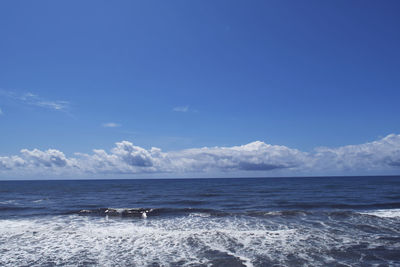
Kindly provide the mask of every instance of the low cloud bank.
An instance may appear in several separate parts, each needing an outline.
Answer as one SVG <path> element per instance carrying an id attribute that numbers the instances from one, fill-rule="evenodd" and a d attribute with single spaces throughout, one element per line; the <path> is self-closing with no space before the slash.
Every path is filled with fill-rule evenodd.
<path id="1" fill-rule="evenodd" d="M 372 173 L 380 172 L 387 173 L 400 173 L 400 135 L 391 134 L 379 140 L 359 145 L 352 145 L 335 148 L 317 148 L 311 152 L 304 152 L 284 146 L 272 145 L 257 141 L 245 145 L 229 147 L 208 147 L 188 149 L 178 151 L 164 152 L 158 148 L 145 149 L 127 141 L 117 142 L 114 147 L 108 152 L 102 149 L 96 149 L 90 154 L 77 153 L 72 157 L 68 157 L 62 152 L 55 149 L 41 150 L 35 149 L 31 150 L 22 149 L 19 155 L 5 156 L 0 156 L 0 172 L 2 176 L 42 174 L 51 176 L 60 175 L 75 177 L 100 174 L 146 174 L 150 173 L 159 174 L 180 174 L 201 173 L 209 174 L 224 173 L 228 176 L 235 172 L 259 174 L 260 176 L 312 174 L 321 174 Z"/>

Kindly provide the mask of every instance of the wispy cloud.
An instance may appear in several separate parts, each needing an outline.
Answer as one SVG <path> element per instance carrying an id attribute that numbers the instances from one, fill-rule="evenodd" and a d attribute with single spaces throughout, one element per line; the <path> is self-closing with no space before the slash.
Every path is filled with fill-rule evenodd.
<path id="1" fill-rule="evenodd" d="M 30 92 L 25 93 L 21 94 L 15 93 L 17 92 L 2 90 L 0 88 L 0 95 L 12 100 L 17 101 L 21 103 L 26 105 L 35 106 L 52 110 L 61 111 L 66 111 L 69 107 L 69 102 L 65 101 L 55 100 L 57 101 L 46 99 Z"/>
<path id="2" fill-rule="evenodd" d="M 1 108 L 0 109 L 0 115 L 3 115 L 3 112 Z"/>
<path id="3" fill-rule="evenodd" d="M 47 101 L 41 101 L 34 104 L 41 107 L 46 108 L 57 110 L 64 110 L 68 107 L 69 103 L 65 101 L 53 101 L 55 102 Z"/>
<path id="4" fill-rule="evenodd" d="M 173 111 L 178 112 L 188 112 L 189 110 L 189 106 L 187 105 L 185 106 L 178 106 L 173 108 Z"/>
<path id="5" fill-rule="evenodd" d="M 102 127 L 111 128 L 120 127 L 121 125 L 117 123 L 111 122 L 107 122 L 109 123 L 104 123 L 103 122 Z"/>
<path id="6" fill-rule="evenodd" d="M 333 148 L 318 148 L 311 152 L 305 152 L 285 146 L 271 145 L 260 141 L 256 141 L 245 145 L 228 147 L 205 147 L 166 152 L 154 147 L 150 149 L 143 148 L 128 141 L 117 142 L 112 150 L 95 149 L 91 154 L 75 153 L 76 157 L 68 157 L 61 151 L 53 149 L 44 150 L 32 149 L 34 150 L 22 149 L 20 155 L 0 156 L 0 175 L 8 176 L 22 174 L 46 173 L 50 175 L 61 173 L 69 175 L 83 176 L 89 174 L 147 174 L 151 173 L 178 174 L 202 173 L 206 174 L 224 173 L 228 176 L 239 173 L 268 176 L 297 175 L 301 174 L 312 175 L 352 174 L 400 173 L 400 135 L 392 134 L 376 141 L 357 145 L 352 145 Z"/>

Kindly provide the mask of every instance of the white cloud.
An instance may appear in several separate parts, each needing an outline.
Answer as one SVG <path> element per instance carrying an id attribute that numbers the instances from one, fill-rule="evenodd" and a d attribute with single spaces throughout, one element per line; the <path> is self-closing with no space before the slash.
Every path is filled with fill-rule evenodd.
<path id="1" fill-rule="evenodd" d="M 108 128 L 112 128 L 119 127 L 122 125 L 112 122 L 108 122 L 110 123 L 103 123 L 102 126 Z"/>
<path id="2" fill-rule="evenodd" d="M 260 170 L 267 171 L 281 169 L 292 168 L 302 163 L 304 157 L 303 153 L 295 149 L 291 149 L 284 146 L 277 146 L 269 145 L 259 141 L 255 141 L 246 145 L 230 147 L 216 147 L 210 148 L 206 147 L 166 153 L 165 157 L 168 158 L 169 167 L 175 168 L 171 171 L 197 172 L 206 171 L 223 171 L 248 170 Z"/>
<path id="3" fill-rule="evenodd" d="M 1 108 L 0 109 L 0 115 L 3 115 L 3 112 Z"/>
<path id="4" fill-rule="evenodd" d="M 50 149 L 44 151 L 36 149 L 31 150 L 22 149 L 20 155 L 4 156 L 0 157 L 0 174 L 16 174 L 20 173 L 32 175 L 39 173 L 50 175 L 56 175 L 61 174 L 78 176 L 110 174 L 116 175 L 121 174 L 181 174 L 200 173 L 213 175 L 219 173 L 228 176 L 238 173 L 249 173 L 260 176 L 299 175 L 304 174 L 311 175 L 316 174 L 320 175 L 358 173 L 366 174 L 375 172 L 400 173 L 400 135 L 391 134 L 379 140 L 365 144 L 345 146 L 336 148 L 318 148 L 311 152 L 304 152 L 284 146 L 271 145 L 258 141 L 239 146 L 227 147 L 207 147 L 165 152 L 158 148 L 145 149 L 127 141 L 117 142 L 114 147 L 108 152 L 102 149 L 96 149 L 90 154 L 75 153 L 75 157 L 67 157 L 62 151 Z"/>
<path id="5" fill-rule="evenodd" d="M 48 101 L 39 101 L 34 104 L 41 107 L 52 109 L 55 110 L 64 110 L 68 107 L 69 103 L 65 101 L 52 101 L 54 102 Z"/>
<path id="6" fill-rule="evenodd" d="M 376 141 L 358 145 L 352 145 L 335 148 L 319 148 L 315 149 L 315 154 L 313 158 L 315 161 L 314 168 L 339 169 L 344 171 L 351 170 L 374 170 L 387 169 L 393 167 L 400 167 L 400 135 L 391 134 L 381 139 Z"/>
<path id="7" fill-rule="evenodd" d="M 1 90 L 0 91 L 0 95 L 7 97 L 9 99 L 20 102 L 21 103 L 26 105 L 35 106 L 48 109 L 60 111 L 66 111 L 69 107 L 69 102 L 65 101 L 58 101 L 48 100 L 29 92 L 28 93 L 20 94 L 11 91 Z"/>
<path id="8" fill-rule="evenodd" d="M 8 157 L 0 157 L 0 170 L 12 170 L 17 168 L 22 167 L 25 165 L 25 162 L 21 157 L 17 156 L 12 156 Z"/>
<path id="9" fill-rule="evenodd" d="M 63 152 L 53 149 L 49 149 L 45 151 L 43 151 L 36 149 L 32 150 L 22 149 L 21 151 L 22 157 L 27 165 L 31 165 L 37 167 L 42 167 L 40 166 L 49 167 L 63 167 L 67 166 L 68 162 L 68 161 Z"/>
<path id="10" fill-rule="evenodd" d="M 178 112 L 188 112 L 189 110 L 189 106 L 176 106 L 178 107 L 174 107 L 173 110 L 173 111 Z"/>

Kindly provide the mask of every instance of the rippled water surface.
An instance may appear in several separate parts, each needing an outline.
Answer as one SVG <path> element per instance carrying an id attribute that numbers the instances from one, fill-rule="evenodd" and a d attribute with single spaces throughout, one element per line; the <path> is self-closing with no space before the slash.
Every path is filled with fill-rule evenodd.
<path id="1" fill-rule="evenodd" d="M 53 181 L 36 181 L 0 182 L 0 266 L 400 266 L 400 177 L 342 177 L 338 178 L 290 178 L 242 179 L 137 180 Z"/>

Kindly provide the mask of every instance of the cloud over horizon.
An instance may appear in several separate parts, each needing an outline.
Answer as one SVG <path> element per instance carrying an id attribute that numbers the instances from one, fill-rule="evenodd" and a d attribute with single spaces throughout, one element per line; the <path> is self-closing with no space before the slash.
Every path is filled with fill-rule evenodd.
<path id="1" fill-rule="evenodd" d="M 0 175 L 22 175 L 42 174 L 55 176 L 60 175 L 77 177 L 90 175 L 111 174 L 176 174 L 202 173 L 212 175 L 218 173 L 225 173 L 228 177 L 236 172 L 258 174 L 264 176 L 271 176 L 307 174 L 307 175 L 341 173 L 373 173 L 377 171 L 385 173 L 400 173 L 400 135 L 392 134 L 375 141 L 357 145 L 351 145 L 334 148 L 317 148 L 310 152 L 305 152 L 284 146 L 272 145 L 257 141 L 244 145 L 228 147 L 211 147 L 195 148 L 165 152 L 158 148 L 145 149 L 128 141 L 117 142 L 113 148 L 108 152 L 102 149 L 94 149 L 91 154 L 75 153 L 74 157 L 68 157 L 61 151 L 54 149 L 43 150 L 35 149 L 31 150 L 22 149 L 19 155 L 0 156 Z"/>

